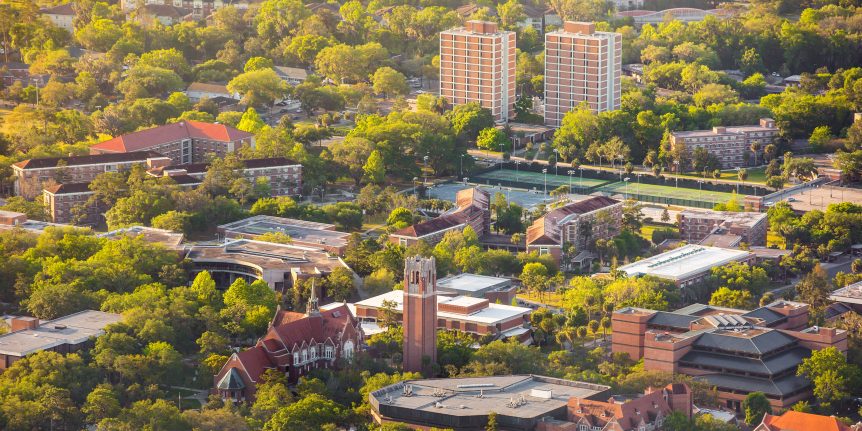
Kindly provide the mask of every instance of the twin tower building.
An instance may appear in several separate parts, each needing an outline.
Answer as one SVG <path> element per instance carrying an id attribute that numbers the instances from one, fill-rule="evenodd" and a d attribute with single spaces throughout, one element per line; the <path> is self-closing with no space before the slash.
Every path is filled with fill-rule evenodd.
<path id="1" fill-rule="evenodd" d="M 620 87 L 622 39 L 618 33 L 596 31 L 593 23 L 566 21 L 561 30 L 545 33 L 544 116 L 546 126 L 559 127 L 565 113 L 575 108 L 582 102 L 586 102 L 594 113 L 620 109 Z M 476 102 L 489 109 L 498 123 L 504 123 L 515 117 L 516 85 L 516 32 L 499 30 L 495 22 L 469 21 L 462 27 L 440 33 L 440 95 L 455 105 Z"/>

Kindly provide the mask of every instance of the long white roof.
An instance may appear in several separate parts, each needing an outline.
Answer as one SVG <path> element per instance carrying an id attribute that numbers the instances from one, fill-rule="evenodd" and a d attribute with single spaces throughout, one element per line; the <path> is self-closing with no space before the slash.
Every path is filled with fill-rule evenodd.
<path id="1" fill-rule="evenodd" d="M 630 276 L 651 275 L 662 278 L 674 280 L 682 279 L 734 261 L 739 261 L 747 258 L 751 253 L 747 251 L 689 244 L 679 248 L 626 265 L 619 267 L 619 270 L 626 272 Z"/>
<path id="2" fill-rule="evenodd" d="M 487 307 L 468 315 L 456 313 L 438 311 L 437 316 L 441 318 L 484 324 L 494 324 L 508 320 L 532 312 L 530 308 L 507 305 L 503 304 L 489 303 Z M 379 309 L 383 307 L 383 301 L 391 301 L 395 304 L 392 310 L 399 313 L 403 312 L 403 291 L 399 290 L 395 290 L 380 295 L 357 302 L 354 306 Z M 472 304 L 473 299 L 462 297 L 451 298 L 437 295 L 438 304 L 448 302 L 461 306 Z"/>

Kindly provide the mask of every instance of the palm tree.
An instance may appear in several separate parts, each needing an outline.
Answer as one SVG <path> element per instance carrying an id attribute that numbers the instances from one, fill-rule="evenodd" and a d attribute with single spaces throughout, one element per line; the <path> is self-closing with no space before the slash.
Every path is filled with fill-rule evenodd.
<path id="1" fill-rule="evenodd" d="M 584 326 L 580 326 L 575 329 L 575 332 L 578 339 L 582 339 L 586 337 L 588 332 L 588 328 Z"/>
<path id="2" fill-rule="evenodd" d="M 591 313 L 592 309 L 592 308 L 596 303 L 596 299 L 592 296 L 589 295 L 584 298 L 584 308 L 586 312 L 587 318 L 587 319 L 591 319 L 592 315 Z"/>
<path id="3" fill-rule="evenodd" d="M 588 323 L 588 327 L 590 331 L 593 335 L 593 339 L 595 340 L 595 336 L 600 326 L 599 322 L 595 320 L 590 320 Z"/>
<path id="4" fill-rule="evenodd" d="M 611 320 L 610 318 L 606 316 L 601 319 L 600 324 L 601 327 L 603 332 L 603 339 L 607 340 L 606 339 L 607 331 L 611 326 Z"/>
<path id="5" fill-rule="evenodd" d="M 754 165 L 757 166 L 757 154 L 760 149 L 760 143 L 756 142 L 753 142 L 750 146 L 750 148 L 754 156 Z"/>
<path id="6" fill-rule="evenodd" d="M 557 343 L 564 347 L 564 343 L 567 342 L 571 345 L 576 337 L 576 329 L 567 325 L 560 328 L 557 332 L 555 336 Z"/>

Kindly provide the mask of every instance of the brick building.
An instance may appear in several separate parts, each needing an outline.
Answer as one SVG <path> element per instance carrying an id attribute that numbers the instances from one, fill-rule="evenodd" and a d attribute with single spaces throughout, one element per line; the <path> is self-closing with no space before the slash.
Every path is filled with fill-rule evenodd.
<path id="1" fill-rule="evenodd" d="M 12 164 L 13 172 L 16 178 L 15 185 L 15 194 L 31 199 L 39 195 L 44 187 L 61 183 L 88 183 L 96 178 L 100 174 L 108 172 L 120 172 L 129 170 L 133 165 L 146 165 L 149 169 L 170 164 L 170 159 L 152 151 L 135 151 L 131 152 L 107 154 L 29 159 Z"/>
<path id="2" fill-rule="evenodd" d="M 188 164 L 205 162 L 209 156 L 222 157 L 237 150 L 243 146 L 254 147 L 254 139 L 252 134 L 224 125 L 188 120 L 169 124 L 122 135 L 95 145 L 91 146 L 91 154 L 102 154 L 123 153 L 135 151 L 154 151 L 170 158 L 173 164 Z"/>
<path id="3" fill-rule="evenodd" d="M 243 176 L 253 184 L 259 179 L 264 179 L 270 187 L 272 196 L 293 196 L 300 195 L 302 191 L 302 165 L 297 162 L 281 157 L 242 160 L 243 168 Z M 195 163 L 191 164 L 177 164 L 157 167 L 147 170 L 149 174 L 155 176 L 169 176 L 175 179 L 180 178 L 179 183 L 186 176 L 193 178 L 199 183 L 205 178 L 209 165 L 205 163 Z"/>
<path id="4" fill-rule="evenodd" d="M 773 142 L 780 132 L 772 118 L 762 118 L 758 125 L 738 126 L 718 126 L 710 130 L 686 131 L 673 132 L 670 139 L 671 147 L 674 148 L 681 144 L 692 154 L 696 148 L 703 148 L 718 159 L 723 169 L 727 169 L 747 166 L 747 164 L 762 160 L 763 150 L 765 146 Z M 751 154 L 751 146 L 754 142 L 760 144 L 759 150 L 747 163 L 744 154 L 747 153 Z"/>
<path id="5" fill-rule="evenodd" d="M 738 239 L 734 245 L 744 242 L 750 246 L 759 246 L 766 245 L 766 236 L 768 229 L 768 217 L 766 213 L 752 212 L 735 212 L 715 211 L 703 209 L 686 209 L 678 214 L 678 224 L 680 231 L 680 238 L 690 243 L 699 243 L 712 246 L 712 242 L 720 239 L 715 237 L 734 237 Z"/>
<path id="6" fill-rule="evenodd" d="M 629 397 L 617 395 L 610 397 L 607 401 L 603 401 L 573 397 L 568 401 L 568 422 L 576 427 L 556 426 L 544 426 L 541 431 L 587 430 L 640 431 L 654 431 L 663 429 L 664 420 L 673 412 L 680 412 L 688 418 L 692 418 L 693 394 L 686 384 L 670 384 L 660 389 L 648 388 L 643 395 L 635 397 Z"/>
<path id="7" fill-rule="evenodd" d="M 89 182 L 84 183 L 64 183 L 48 187 L 43 190 L 43 203 L 49 219 L 54 223 L 60 223 L 67 224 L 75 221 L 75 213 L 74 208 L 83 205 L 77 223 L 81 225 L 98 225 L 102 220 L 102 214 L 109 209 L 100 204 L 94 205 L 85 205 L 93 194 L 89 187 Z"/>
<path id="8" fill-rule="evenodd" d="M 389 235 L 389 241 L 393 243 L 408 246 L 412 245 L 421 240 L 431 245 L 438 243 L 448 231 L 460 231 L 469 225 L 480 238 L 490 232 L 490 194 L 485 190 L 478 188 L 472 188 L 459 191 L 456 196 L 456 207 L 454 211 L 442 215 L 436 218 L 418 223 L 414 225 L 395 231 Z"/>
<path id="9" fill-rule="evenodd" d="M 612 238 L 620 232 L 622 217 L 622 202 L 605 196 L 594 196 L 554 209 L 535 221 L 527 230 L 526 245 L 528 253 L 535 251 L 541 254 L 549 254 L 564 266 L 570 266 L 583 253 L 588 253 L 593 248 L 595 240 Z"/>
<path id="10" fill-rule="evenodd" d="M 545 35 L 545 124 L 552 127 L 559 127 L 565 114 L 574 109 L 583 102 L 587 103 L 591 111 L 597 113 L 619 109 L 621 97 L 622 53 L 622 37 L 619 33 L 595 31 L 595 23 L 566 21 L 560 30 L 550 32 Z"/>
<path id="11" fill-rule="evenodd" d="M 437 313 L 436 270 L 435 261 L 433 257 L 426 259 L 419 256 L 406 259 L 404 271 L 404 286 L 403 293 L 402 312 L 403 342 L 403 370 L 413 372 L 421 372 L 431 364 L 435 364 L 437 355 L 436 334 Z"/>
<path id="12" fill-rule="evenodd" d="M 143 2 L 143 5 L 160 5 L 171 6 L 189 11 L 192 19 L 201 20 L 209 16 L 216 10 L 228 5 L 232 5 L 241 10 L 247 10 L 253 3 L 260 3 L 260 0 L 142 0 L 120 0 L 121 9 L 125 12 L 130 12 L 136 10 Z"/>
<path id="13" fill-rule="evenodd" d="M 76 15 L 72 2 L 51 7 L 44 8 L 40 10 L 40 14 L 42 15 L 50 21 L 56 26 L 68 31 L 73 34 L 74 30 L 74 24 L 73 22 Z"/>
<path id="14" fill-rule="evenodd" d="M 337 367 L 340 361 L 350 361 L 362 344 L 363 332 L 345 304 L 338 304 L 321 310 L 317 305 L 317 297 L 312 288 L 312 294 L 305 314 L 281 310 L 277 311 L 266 334 L 260 338 L 254 347 L 232 355 L 214 378 L 213 392 L 225 400 L 236 402 L 251 402 L 255 400 L 256 385 L 260 377 L 266 370 L 271 369 L 286 376 L 289 382 L 295 383 L 302 376 L 315 369 Z"/>
<path id="15" fill-rule="evenodd" d="M 440 33 L 440 71 L 439 75 L 440 95 L 454 105 L 476 102 L 489 109 L 497 122 L 506 122 L 515 116 L 514 105 L 516 98 L 516 78 L 515 74 L 516 62 L 516 33 L 511 31 L 500 31 L 496 23 L 483 21 L 466 21 L 465 26 L 445 31 Z"/>
<path id="16" fill-rule="evenodd" d="M 673 312 L 666 312 L 628 307 L 615 311 L 612 317 L 612 352 L 626 353 L 634 360 L 644 359 L 644 370 L 655 370 L 686 374 L 698 378 L 717 388 L 719 398 L 726 407 L 739 412 L 742 400 L 751 392 L 763 392 L 775 409 L 786 409 L 799 401 L 808 399 L 812 394 L 811 382 L 796 374 L 797 366 L 815 350 L 833 346 L 845 353 L 847 349 L 847 331 L 820 327 L 807 327 L 809 305 L 780 300 L 751 311 L 695 304 Z"/>

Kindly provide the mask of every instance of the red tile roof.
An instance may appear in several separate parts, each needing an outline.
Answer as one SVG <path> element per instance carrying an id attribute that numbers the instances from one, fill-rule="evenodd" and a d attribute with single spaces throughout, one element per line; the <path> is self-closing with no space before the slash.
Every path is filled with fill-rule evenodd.
<path id="1" fill-rule="evenodd" d="M 40 11 L 41 13 L 46 14 L 63 15 L 67 15 L 74 16 L 75 14 L 72 3 L 61 4 L 57 6 L 45 8 Z"/>
<path id="2" fill-rule="evenodd" d="M 813 430 L 820 431 L 850 431 L 852 428 L 839 421 L 833 416 L 825 416 L 807 413 L 792 411 L 788 411 L 780 416 L 765 415 L 761 425 L 757 430 L 772 431 L 809 431 Z"/>
<path id="3" fill-rule="evenodd" d="M 187 120 L 177 123 L 160 126 L 119 136 L 92 146 L 93 149 L 116 153 L 145 150 L 155 146 L 185 139 L 204 139 L 222 142 L 234 142 L 252 137 L 252 134 L 224 125 Z"/>
<path id="4" fill-rule="evenodd" d="M 560 232 L 556 226 L 564 219 L 569 216 L 577 214 L 584 214 L 617 204 L 620 201 L 604 196 L 595 196 L 554 209 L 550 211 L 542 217 L 534 221 L 532 225 L 527 229 L 526 242 L 529 245 L 561 245 Z"/>
<path id="5" fill-rule="evenodd" d="M 259 377 L 266 369 L 274 367 L 268 356 L 262 347 L 256 346 L 254 347 L 236 354 L 239 361 L 242 363 L 243 367 L 252 381 L 257 381 Z"/>

